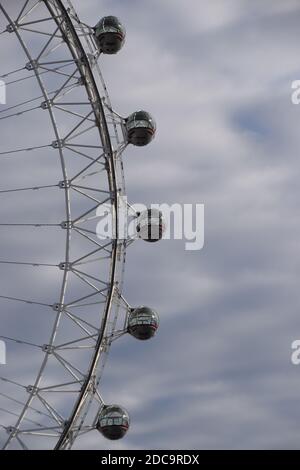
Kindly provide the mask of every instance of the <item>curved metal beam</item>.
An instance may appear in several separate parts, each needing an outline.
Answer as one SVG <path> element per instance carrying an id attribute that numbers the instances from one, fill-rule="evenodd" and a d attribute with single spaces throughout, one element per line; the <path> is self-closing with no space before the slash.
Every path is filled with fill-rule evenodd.
<path id="1" fill-rule="evenodd" d="M 110 287 L 95 350 L 87 375 L 70 417 L 55 447 L 56 451 L 64 448 L 72 437 L 72 429 L 76 422 L 84 405 L 91 388 L 94 388 L 94 377 L 101 353 L 101 348 L 110 311 L 114 292 L 116 269 L 118 241 L 119 236 L 118 229 L 118 192 L 114 158 L 109 134 L 104 111 L 99 93 L 88 58 L 62 0 L 44 0 L 48 8 L 50 13 L 55 20 L 67 42 L 71 53 L 75 60 L 79 60 L 78 66 L 86 87 L 94 111 L 95 119 L 109 164 L 109 178 L 110 190 L 114 196 L 112 203 L 114 207 L 115 240 L 113 242 L 113 248 L 110 278 Z M 55 8 L 64 20 L 60 23 L 54 10 Z M 67 40 L 69 35 L 72 41 Z M 61 27 L 63 23 L 65 28 Z"/>

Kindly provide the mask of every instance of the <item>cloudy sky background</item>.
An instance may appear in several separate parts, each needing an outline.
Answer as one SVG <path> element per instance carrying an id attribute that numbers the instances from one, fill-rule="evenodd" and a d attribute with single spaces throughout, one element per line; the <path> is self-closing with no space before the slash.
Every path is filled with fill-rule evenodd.
<path id="1" fill-rule="evenodd" d="M 141 342 L 125 337 L 113 344 L 103 379 L 103 396 L 107 402 L 118 402 L 129 410 L 132 421 L 130 432 L 121 442 L 106 442 L 96 433 L 83 443 L 88 448 L 127 449 L 246 449 L 251 448 L 278 449 L 299 448 L 300 424 L 300 369 L 290 363 L 291 341 L 300 338 L 300 275 L 299 160 L 300 142 L 298 132 L 300 107 L 291 104 L 291 82 L 300 78 L 299 55 L 300 1 L 284 0 L 159 0 L 100 0 L 74 0 L 74 5 L 83 21 L 93 25 L 102 16 L 113 14 L 121 19 L 127 30 L 126 44 L 118 55 L 102 58 L 102 68 L 114 108 L 124 116 L 139 108 L 149 110 L 156 118 L 158 127 L 157 138 L 144 149 L 127 148 L 124 157 L 127 191 L 130 202 L 205 203 L 205 247 L 199 252 L 185 251 L 184 241 L 163 241 L 158 244 L 135 243 L 128 251 L 124 293 L 132 305 L 146 304 L 158 310 L 161 320 L 159 334 L 150 342 Z"/>
<path id="2" fill-rule="evenodd" d="M 132 428 L 121 448 L 209 449 L 220 448 L 299 448 L 300 420 L 299 394 L 300 384 L 299 369 L 290 362 L 291 342 L 300 336 L 299 303 L 299 221 L 297 216 L 299 196 L 299 142 L 298 129 L 300 108 L 291 104 L 291 82 L 299 77 L 299 40 L 300 6 L 298 1 L 251 0 L 158 1 L 74 2 L 83 19 L 92 24 L 97 15 L 115 14 L 121 18 L 127 29 L 127 44 L 117 57 L 104 57 L 103 71 L 115 109 L 125 115 L 139 107 L 149 109 L 158 121 L 157 139 L 145 149 L 128 149 L 124 158 L 128 194 L 131 201 L 197 203 L 205 203 L 205 248 L 199 252 L 185 252 L 183 243 L 164 241 L 154 246 L 139 244 L 128 251 L 125 291 L 131 302 L 152 304 L 161 314 L 161 327 L 156 339 L 146 344 L 115 343 L 103 381 L 105 395 L 127 406 L 132 418 Z"/>

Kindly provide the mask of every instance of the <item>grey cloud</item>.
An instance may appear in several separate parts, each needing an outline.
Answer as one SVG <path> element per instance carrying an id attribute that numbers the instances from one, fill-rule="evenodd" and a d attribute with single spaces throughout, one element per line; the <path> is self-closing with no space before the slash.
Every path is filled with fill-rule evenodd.
<path id="1" fill-rule="evenodd" d="M 149 109 L 158 121 L 158 134 L 154 142 L 145 149 L 126 149 L 124 160 L 128 193 L 131 202 L 204 202 L 206 212 L 204 250 L 194 253 L 184 251 L 183 241 L 165 241 L 153 246 L 138 242 L 128 249 L 124 293 L 132 305 L 148 304 L 160 311 L 161 323 L 157 337 L 147 344 L 134 342 L 132 338 L 124 338 L 113 345 L 103 378 L 103 396 L 106 401 L 119 402 L 128 408 L 132 418 L 131 430 L 123 441 L 118 443 L 104 442 L 97 432 L 78 441 L 77 447 L 117 449 L 148 448 L 192 449 L 299 448 L 299 371 L 290 362 L 290 343 L 299 337 L 299 239 L 298 201 L 299 107 L 291 105 L 291 81 L 299 78 L 298 47 L 300 10 L 298 1 L 195 1 L 132 1 L 100 2 L 75 0 L 74 4 L 83 20 L 94 25 L 96 17 L 111 13 L 120 16 L 127 28 L 127 43 L 117 57 L 103 57 L 103 70 L 115 110 L 125 115 L 140 107 Z M 22 182 L 24 176 L 18 172 L 16 184 Z M 55 288 L 55 280 L 49 272 L 48 278 Z M 48 254 L 50 259 L 56 252 L 53 246 Z M 13 177 L 8 175 L 7 186 L 13 182 Z M 38 178 L 38 166 L 32 178 Z M 7 324 L 13 330 L 13 321 Z"/>

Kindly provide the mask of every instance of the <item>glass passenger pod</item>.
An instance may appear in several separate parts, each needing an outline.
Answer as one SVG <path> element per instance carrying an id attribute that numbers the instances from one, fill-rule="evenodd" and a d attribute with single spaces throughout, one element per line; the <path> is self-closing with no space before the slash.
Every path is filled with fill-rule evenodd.
<path id="1" fill-rule="evenodd" d="M 94 29 L 95 33 L 95 38 L 99 48 L 99 51 L 105 54 L 116 54 L 122 47 L 124 45 L 126 33 L 125 29 L 118 18 L 114 16 L 106 16 L 101 19 L 97 24 Z"/>
<path id="2" fill-rule="evenodd" d="M 130 421 L 128 413 L 125 409 L 117 405 L 105 405 L 100 413 L 96 427 L 101 434 L 108 439 L 112 440 L 116 440 L 122 438 L 127 432 L 129 428 Z"/>
<path id="3" fill-rule="evenodd" d="M 144 306 L 142 306 L 131 310 L 128 319 L 128 331 L 131 335 L 137 339 L 142 340 L 147 340 L 153 337 L 156 333 L 159 326 L 159 317 L 156 311 Z"/>
<path id="4" fill-rule="evenodd" d="M 148 209 L 142 212 L 139 216 L 136 230 L 137 230 L 138 237 L 148 242 L 155 242 L 161 240 L 165 230 L 166 226 L 161 212 L 157 209 Z"/>
<path id="5" fill-rule="evenodd" d="M 151 114 L 145 111 L 141 110 L 131 114 L 125 121 L 125 125 L 126 129 L 128 142 L 136 146 L 144 146 L 151 142 L 155 136 L 156 130 L 156 124 L 154 119 Z"/>

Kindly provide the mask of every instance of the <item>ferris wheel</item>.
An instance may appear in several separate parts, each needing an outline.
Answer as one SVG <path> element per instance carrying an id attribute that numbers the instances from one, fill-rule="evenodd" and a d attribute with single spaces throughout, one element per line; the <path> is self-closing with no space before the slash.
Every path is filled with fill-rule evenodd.
<path id="1" fill-rule="evenodd" d="M 5 86 L 7 103 L 0 105 L 1 142 L 0 151 L 0 341 L 7 346 L 7 365 L 0 365 L 0 447 L 4 449 L 69 449 L 88 433 L 100 433 L 108 439 L 119 439 L 125 435 L 129 427 L 129 416 L 125 408 L 110 402 L 101 392 L 101 378 L 111 344 L 125 334 L 141 340 L 149 339 L 156 333 L 159 323 L 158 315 L 152 308 L 132 305 L 122 293 L 126 249 L 133 241 L 133 237 L 124 237 L 126 220 L 120 216 L 121 206 L 126 200 L 122 156 L 128 145 L 143 146 L 151 142 L 156 132 L 155 121 L 148 112 L 140 110 L 123 117 L 113 109 L 100 68 L 102 55 L 118 53 L 125 41 L 125 30 L 118 18 L 108 15 L 92 26 L 82 23 L 69 0 L 1 0 L 0 4 L 1 86 Z M 137 213 L 132 205 L 125 202 L 128 213 L 134 223 L 136 237 L 151 242 L 162 238 L 164 225 L 161 213 L 153 208 Z M 104 207 L 111 207 L 111 237 L 99 237 L 97 222 Z"/>

